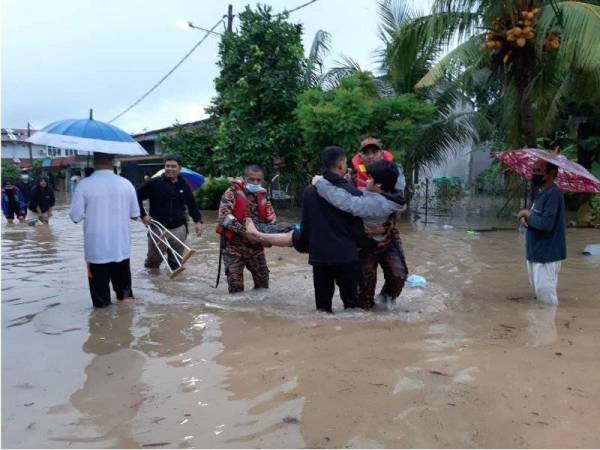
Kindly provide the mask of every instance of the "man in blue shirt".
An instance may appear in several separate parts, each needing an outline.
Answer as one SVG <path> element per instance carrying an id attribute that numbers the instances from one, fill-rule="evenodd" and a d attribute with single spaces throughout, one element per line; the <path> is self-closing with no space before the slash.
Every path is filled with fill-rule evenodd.
<path id="1" fill-rule="evenodd" d="M 554 182 L 558 174 L 558 166 L 539 159 L 535 165 L 531 184 L 540 188 L 541 190 L 530 210 L 523 210 L 518 215 L 519 222 L 527 227 L 526 243 L 529 280 L 537 298 L 540 302 L 555 305 L 559 303 L 556 288 L 562 260 L 566 259 L 566 233 L 565 206 L 563 196 L 560 190 Z"/>

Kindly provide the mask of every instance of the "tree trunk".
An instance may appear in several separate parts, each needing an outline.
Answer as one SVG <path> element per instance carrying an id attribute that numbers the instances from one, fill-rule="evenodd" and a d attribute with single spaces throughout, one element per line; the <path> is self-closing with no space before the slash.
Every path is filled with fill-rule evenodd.
<path id="1" fill-rule="evenodd" d="M 528 148 L 537 148 L 537 141 L 534 126 L 534 120 L 528 86 L 518 83 L 517 87 L 519 94 L 519 118 L 521 131 Z"/>

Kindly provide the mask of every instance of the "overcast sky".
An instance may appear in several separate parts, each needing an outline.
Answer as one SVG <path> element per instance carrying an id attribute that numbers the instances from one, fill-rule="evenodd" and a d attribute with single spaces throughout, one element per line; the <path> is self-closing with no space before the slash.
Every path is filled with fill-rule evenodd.
<path id="1" fill-rule="evenodd" d="M 225 0 L 1 0 L 2 58 L 2 127 L 24 128 L 29 120 L 34 128 L 40 128 L 55 120 L 87 117 L 89 108 L 93 108 L 95 119 L 108 121 L 126 108 L 164 75 L 203 36 L 203 32 L 191 29 L 183 30 L 174 26 L 177 19 L 190 20 L 200 27 L 210 28 L 226 12 L 228 3 L 233 4 L 234 14 L 243 10 L 248 1 Z M 140 104 L 113 124 L 133 133 L 170 126 L 177 120 L 183 123 L 204 118 L 204 109 L 215 94 L 213 81 L 217 73 L 218 37 L 209 37 L 164 83 Z M 322 29 L 332 33 L 332 53 L 329 66 L 342 55 L 350 56 L 366 69 L 376 71 L 375 51 L 380 45 L 377 30 L 377 0 L 320 0 L 291 14 L 290 20 L 304 25 L 304 49 L 309 48 L 316 31 Z M 308 0 L 269 0 L 261 2 L 271 5 L 275 12 L 293 8 Z M 427 0 L 417 0 L 421 5 L 428 4 Z"/>

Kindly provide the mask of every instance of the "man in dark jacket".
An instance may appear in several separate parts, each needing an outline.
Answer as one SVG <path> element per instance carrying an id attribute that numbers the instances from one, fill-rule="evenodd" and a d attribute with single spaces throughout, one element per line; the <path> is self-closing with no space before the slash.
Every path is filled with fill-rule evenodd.
<path id="1" fill-rule="evenodd" d="M 54 193 L 48 182 L 48 177 L 42 176 L 35 187 L 31 190 L 31 197 L 28 206 L 30 210 L 38 215 L 38 220 L 44 223 L 48 223 L 51 215 L 51 210 L 55 203 L 55 198 Z"/>
<path id="2" fill-rule="evenodd" d="M 188 233 L 187 226 L 187 214 L 189 213 L 195 223 L 196 236 L 200 237 L 202 233 L 202 218 L 190 188 L 180 174 L 182 165 L 179 157 L 171 155 L 165 158 L 164 172 L 160 177 L 151 179 L 138 189 L 137 193 L 141 216 L 144 224 L 151 226 L 152 220 L 156 220 L 166 227 L 180 242 L 185 242 Z M 160 252 L 149 235 L 148 240 L 148 252 L 145 264 L 146 268 L 158 268 L 163 260 Z M 173 249 L 182 256 L 185 249 L 181 243 L 171 237 L 165 237 Z M 179 266 L 172 253 L 168 251 L 168 262 L 171 269 L 175 269 Z M 150 207 L 149 214 L 144 210 L 143 200 L 149 200 Z M 160 234 L 159 229 L 154 229 Z"/>
<path id="3" fill-rule="evenodd" d="M 558 166 L 538 159 L 534 168 L 532 183 L 534 187 L 541 189 L 530 210 L 524 210 L 519 213 L 518 219 L 521 224 L 527 227 L 526 241 L 527 255 L 527 264 L 529 280 L 538 301 L 554 305 L 558 304 L 557 285 L 562 260 L 566 259 L 566 227 L 564 198 L 560 190 L 554 182 L 558 172 Z"/>
<path id="4" fill-rule="evenodd" d="M 359 245 L 365 238 L 362 220 L 336 208 L 319 196 L 314 186 L 308 186 L 304 192 L 301 231 L 294 235 L 293 244 L 296 250 L 309 253 L 309 262 L 313 267 L 313 278 L 315 293 L 316 309 L 332 313 L 332 300 L 336 283 L 339 288 L 341 297 L 345 308 L 357 307 L 357 290 L 359 275 Z M 347 162 L 344 150 L 339 147 L 332 146 L 324 149 L 321 155 L 321 161 L 325 170 L 323 175 L 330 183 L 347 191 L 359 197 L 363 193 L 344 178 L 347 171 Z"/>

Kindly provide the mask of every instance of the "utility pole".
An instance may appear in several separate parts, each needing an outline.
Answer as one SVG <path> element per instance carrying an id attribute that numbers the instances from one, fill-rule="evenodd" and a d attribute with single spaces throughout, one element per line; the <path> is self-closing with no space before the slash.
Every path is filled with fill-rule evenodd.
<path id="1" fill-rule="evenodd" d="M 29 158 L 30 164 L 32 168 L 33 166 L 32 147 L 32 146 L 30 142 L 28 142 Z M 31 126 L 29 122 L 27 124 L 27 134 L 29 138 L 31 135 Z"/>
<path id="2" fill-rule="evenodd" d="M 227 23 L 227 32 L 231 33 L 232 32 L 233 12 L 233 7 L 230 3 L 228 6 Z"/>

